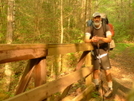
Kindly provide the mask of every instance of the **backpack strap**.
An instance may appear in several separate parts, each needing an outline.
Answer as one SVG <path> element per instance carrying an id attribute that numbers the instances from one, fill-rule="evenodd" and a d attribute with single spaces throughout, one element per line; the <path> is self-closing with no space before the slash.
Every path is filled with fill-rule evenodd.
<path id="1" fill-rule="evenodd" d="M 103 32 L 104 32 L 105 38 L 106 36 L 106 23 L 105 19 L 102 19 Z"/>
<path id="2" fill-rule="evenodd" d="M 93 36 L 93 33 L 94 29 L 93 25 L 89 26 L 91 27 L 91 35 L 90 40 Z"/>
<path id="3" fill-rule="evenodd" d="M 107 22 L 106 24 L 106 19 L 101 19 L 103 20 L 102 23 L 104 34 L 106 38 L 106 28 Z M 108 47 L 107 45 L 108 52 L 110 49 L 110 43 L 107 43 Z"/>

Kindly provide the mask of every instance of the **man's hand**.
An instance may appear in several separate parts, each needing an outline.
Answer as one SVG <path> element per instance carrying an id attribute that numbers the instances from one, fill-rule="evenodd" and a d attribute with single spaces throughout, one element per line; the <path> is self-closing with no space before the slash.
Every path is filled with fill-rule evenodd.
<path id="1" fill-rule="evenodd" d="M 105 37 L 107 38 L 94 36 L 91 40 L 93 41 L 91 42 L 95 42 L 98 43 L 96 42 L 101 43 L 105 43 L 103 42 L 107 43 L 111 42 L 111 37 Z"/>
<path id="2" fill-rule="evenodd" d="M 95 36 L 93 38 L 92 36 L 92 40 L 91 38 L 92 42 L 99 42 L 100 38 L 99 40 L 99 37 Z"/>

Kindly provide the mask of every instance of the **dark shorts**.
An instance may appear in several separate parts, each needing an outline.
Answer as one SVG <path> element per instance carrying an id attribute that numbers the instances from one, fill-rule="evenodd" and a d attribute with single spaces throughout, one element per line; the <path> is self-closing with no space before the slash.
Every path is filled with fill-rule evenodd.
<path id="1" fill-rule="evenodd" d="M 108 51 L 107 51 L 103 49 L 96 49 L 93 51 L 92 58 L 92 63 L 94 67 L 94 69 L 102 69 L 107 70 L 111 68 L 110 62 L 109 59 Z"/>

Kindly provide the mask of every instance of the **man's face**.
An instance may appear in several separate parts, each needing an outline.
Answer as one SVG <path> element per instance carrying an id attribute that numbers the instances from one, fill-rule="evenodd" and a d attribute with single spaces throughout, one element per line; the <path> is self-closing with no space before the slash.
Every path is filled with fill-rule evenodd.
<path id="1" fill-rule="evenodd" d="M 99 26 L 101 23 L 101 17 L 99 16 L 95 17 L 94 16 L 93 21 L 95 26 Z"/>
<path id="2" fill-rule="evenodd" d="M 94 22 L 100 22 L 101 21 L 101 17 L 99 16 L 95 17 L 93 19 Z"/>

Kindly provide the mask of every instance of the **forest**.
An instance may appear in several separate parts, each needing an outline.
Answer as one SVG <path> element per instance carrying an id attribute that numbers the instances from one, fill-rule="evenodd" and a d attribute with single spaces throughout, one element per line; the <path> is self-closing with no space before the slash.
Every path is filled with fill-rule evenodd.
<path id="1" fill-rule="evenodd" d="M 115 35 L 113 38 L 115 41 L 115 43 L 133 43 L 134 41 L 134 27 L 133 29 L 134 23 L 134 12 L 134 0 L 0 0 L 0 43 L 3 44 L 26 44 L 31 43 L 29 44 L 39 43 L 48 44 L 53 43 L 57 44 L 68 43 L 82 43 L 87 21 L 92 18 L 92 14 L 95 12 L 105 13 L 106 14 L 108 18 L 110 23 L 114 26 Z M 20 61 L 22 62 L 11 64 L 13 63 L 7 64 L 1 64 L 0 67 L 0 97 L 5 98 L 6 95 L 10 95 L 7 97 L 13 96 L 13 92 L 15 91 L 15 87 L 17 83 L 16 83 L 19 78 L 24 67 L 25 63 L 25 61 Z M 15 68 L 7 68 L 12 72 L 7 75 L 5 71 L 6 69 L 7 71 L 6 65 L 10 65 Z M 6 77 L 10 76 L 10 79 L 8 83 L 4 81 L 4 77 L 8 76 Z M 4 86 L 4 89 L 1 89 L 5 83 L 10 84 L 12 84 L 8 87 Z M 72 61 L 73 61 L 77 60 L 73 58 Z M 17 67 L 21 67 L 19 69 L 19 71 Z M 72 58 L 71 56 L 70 54 L 70 58 Z"/>

